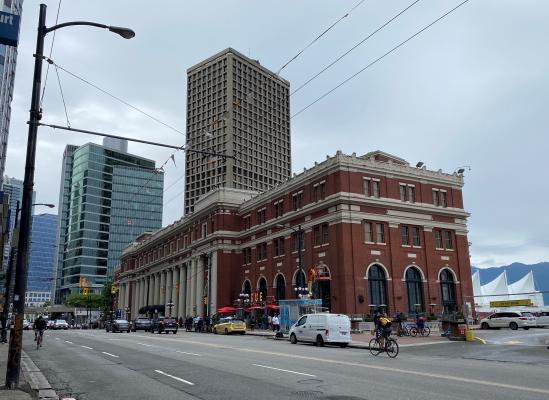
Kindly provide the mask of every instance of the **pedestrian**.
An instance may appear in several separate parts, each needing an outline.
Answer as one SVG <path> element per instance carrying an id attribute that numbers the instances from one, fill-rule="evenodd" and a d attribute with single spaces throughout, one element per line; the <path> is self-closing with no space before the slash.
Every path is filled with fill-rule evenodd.
<path id="1" fill-rule="evenodd" d="M 278 315 L 274 315 L 272 318 L 272 322 L 273 332 L 278 332 L 280 327 L 280 323 L 279 320 Z"/>
<path id="2" fill-rule="evenodd" d="M 270 314 L 268 317 L 268 327 L 267 327 L 268 329 L 272 327 L 272 317 Z"/>
<path id="3" fill-rule="evenodd" d="M 183 318 L 180 316 L 178 321 L 179 327 L 183 328 Z"/>
<path id="4" fill-rule="evenodd" d="M 268 319 L 267 315 L 264 314 L 262 318 L 262 328 L 263 330 L 267 330 L 268 328 Z"/>

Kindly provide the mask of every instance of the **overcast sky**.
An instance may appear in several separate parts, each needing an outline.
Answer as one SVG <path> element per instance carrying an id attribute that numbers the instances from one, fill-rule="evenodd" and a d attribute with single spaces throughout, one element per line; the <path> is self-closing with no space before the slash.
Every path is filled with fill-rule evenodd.
<path id="1" fill-rule="evenodd" d="M 400 156 L 413 164 L 421 160 L 431 169 L 453 172 L 457 167 L 467 165 L 464 192 L 465 209 L 472 214 L 469 223 L 472 263 L 482 267 L 498 266 L 516 261 L 530 263 L 549 260 L 548 166 L 549 128 L 549 54 L 546 50 L 549 33 L 549 1 L 472 0 L 292 120 L 292 168 L 297 173 L 339 150 L 361 154 L 378 149 Z M 275 71 L 320 33 L 357 4 L 360 0 L 245 0 L 155 0 L 63 0 L 59 21 L 86 20 L 133 28 L 137 37 L 127 41 L 105 30 L 83 27 L 65 28 L 57 32 L 52 58 L 61 66 L 85 78 L 184 132 L 186 105 L 186 68 L 227 47 L 233 47 Z M 182 145 L 185 137 L 151 120 L 59 70 L 70 122 L 74 127 Z M 290 99 L 293 114 L 461 2 L 457 0 L 422 0 Z M 281 75 L 295 88 L 414 1 L 366 0 L 284 70 Z M 37 1 L 26 0 L 24 4 L 6 170 L 6 174 L 23 179 L 38 8 Z M 58 202 L 62 154 L 65 145 L 101 141 L 93 137 L 40 128 L 36 164 L 35 186 L 39 202 Z M 176 182 L 164 195 L 164 226 L 181 216 L 183 211 L 184 157 L 177 153 L 175 167 L 172 162 L 166 167 L 165 188 Z M 67 124 L 55 71 L 50 69 L 43 106 L 43 123 Z M 171 154 L 170 150 L 130 144 L 129 151 L 163 163 Z M 48 5 L 48 27 L 54 24 L 59 0 L 42 1 Z M 48 54 L 52 38 L 49 34 L 46 45 Z"/>

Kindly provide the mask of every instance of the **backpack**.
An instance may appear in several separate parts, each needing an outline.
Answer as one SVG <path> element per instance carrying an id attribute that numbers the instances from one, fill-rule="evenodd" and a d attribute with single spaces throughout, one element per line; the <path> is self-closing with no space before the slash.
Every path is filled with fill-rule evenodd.
<path id="1" fill-rule="evenodd" d="M 384 317 L 380 317 L 379 320 L 379 324 L 384 327 L 389 327 L 391 326 L 391 322 L 388 318 Z"/>

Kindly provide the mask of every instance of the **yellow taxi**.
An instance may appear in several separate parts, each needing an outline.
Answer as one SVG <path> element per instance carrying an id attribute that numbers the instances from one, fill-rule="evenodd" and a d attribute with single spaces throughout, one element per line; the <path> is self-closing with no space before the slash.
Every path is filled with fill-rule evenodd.
<path id="1" fill-rule="evenodd" d="M 225 334 L 238 333 L 242 335 L 246 334 L 246 326 L 245 322 L 239 319 L 236 319 L 232 317 L 221 317 L 218 322 L 214 324 L 213 329 L 214 334 Z"/>

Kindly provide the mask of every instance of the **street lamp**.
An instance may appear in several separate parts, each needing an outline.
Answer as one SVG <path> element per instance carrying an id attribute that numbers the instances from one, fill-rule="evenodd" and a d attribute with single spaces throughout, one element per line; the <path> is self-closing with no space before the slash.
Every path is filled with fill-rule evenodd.
<path id="1" fill-rule="evenodd" d="M 308 292 L 308 288 L 300 286 L 305 284 L 305 282 L 301 282 L 303 276 L 304 276 L 302 264 L 303 241 L 304 239 L 304 231 L 301 224 L 298 225 L 297 229 L 283 224 L 277 224 L 274 226 L 281 228 L 290 228 L 293 232 L 297 234 L 298 246 L 298 256 L 299 268 L 298 279 L 296 279 L 296 286 L 294 289 L 297 295 L 300 299 L 304 295 L 304 291 Z"/>
<path id="2" fill-rule="evenodd" d="M 240 311 L 240 316 L 243 321 L 244 319 L 244 307 L 246 302 L 249 302 L 249 297 L 250 297 L 248 293 L 241 293 L 238 295 L 239 299 Z"/>
<path id="3" fill-rule="evenodd" d="M 126 316 L 126 320 L 129 320 L 130 316 L 130 312 L 131 310 L 130 306 L 126 306 L 125 308 Z"/>
<path id="4" fill-rule="evenodd" d="M 174 304 L 171 299 L 166 305 L 167 306 L 169 310 L 169 314 L 168 317 L 171 318 L 171 313 L 173 306 L 174 308 Z"/>
<path id="5" fill-rule="evenodd" d="M 37 34 L 33 83 L 27 146 L 22 203 L 21 229 L 18 241 L 18 250 L 16 266 L 16 280 L 14 294 L 14 305 L 15 321 L 13 333 L 10 337 L 10 341 L 5 384 L 7 388 L 15 389 L 19 383 L 22 341 L 22 326 L 24 315 L 24 302 L 27 283 L 27 273 L 29 242 L 31 227 L 35 161 L 38 127 L 42 114 L 40 103 L 42 68 L 44 56 L 44 46 L 45 36 L 49 33 L 64 27 L 80 25 L 92 26 L 106 29 L 128 39 L 136 35 L 131 29 L 104 25 L 92 22 L 80 21 L 69 22 L 56 25 L 46 28 L 46 12 L 47 8 L 46 4 L 41 4 L 40 9 Z"/>

